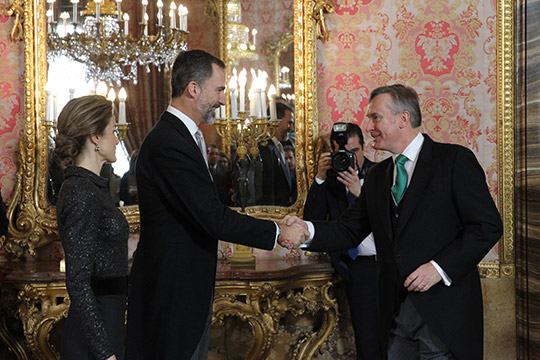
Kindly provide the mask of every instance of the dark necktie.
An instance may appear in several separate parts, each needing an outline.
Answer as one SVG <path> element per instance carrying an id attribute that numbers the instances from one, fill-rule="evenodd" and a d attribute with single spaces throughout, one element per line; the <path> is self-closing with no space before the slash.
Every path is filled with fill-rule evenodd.
<path id="1" fill-rule="evenodd" d="M 396 170 L 397 170 L 396 174 L 395 183 L 393 187 L 392 185 L 391 191 L 393 195 L 396 205 L 398 205 L 402 198 L 405 192 L 407 185 L 407 173 L 404 164 L 409 160 L 404 154 L 400 154 L 396 159 Z"/>

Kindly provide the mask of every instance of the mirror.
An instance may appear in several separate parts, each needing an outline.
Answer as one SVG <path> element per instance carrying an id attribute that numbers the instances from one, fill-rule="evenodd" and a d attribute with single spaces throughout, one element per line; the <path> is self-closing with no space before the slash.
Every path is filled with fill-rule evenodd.
<path id="1" fill-rule="evenodd" d="M 48 142 L 49 131 L 41 120 L 46 118 L 46 98 L 45 87 L 47 78 L 46 19 L 46 2 L 42 0 L 13 5 L 22 8 L 19 17 L 24 23 L 25 59 L 25 104 L 24 131 L 21 136 L 20 147 L 20 168 L 18 180 L 8 207 L 8 215 L 10 219 L 10 235 L 4 246 L 7 252 L 20 256 L 26 251 L 35 255 L 35 249 L 48 244 L 57 239 L 56 218 L 55 209 L 49 201 L 47 195 L 49 147 Z M 324 13 L 332 8 L 326 1 L 304 0 L 290 0 L 290 14 L 294 13 L 293 22 L 294 52 L 294 77 L 295 113 L 295 132 L 297 183 L 297 201 L 289 207 L 269 206 L 256 206 L 245 209 L 248 214 L 262 218 L 279 219 L 288 214 L 300 214 L 307 191 L 309 180 L 314 177 L 315 167 L 315 143 L 318 136 L 316 81 L 316 36 L 325 36 Z M 221 38 L 226 36 L 225 26 L 226 6 L 225 0 L 207 0 L 207 14 L 212 18 Z M 121 208 L 128 220 L 132 232 L 139 232 L 139 214 L 137 206 L 129 206 Z M 227 61 L 225 55 L 224 40 L 219 40 L 219 56 Z"/>

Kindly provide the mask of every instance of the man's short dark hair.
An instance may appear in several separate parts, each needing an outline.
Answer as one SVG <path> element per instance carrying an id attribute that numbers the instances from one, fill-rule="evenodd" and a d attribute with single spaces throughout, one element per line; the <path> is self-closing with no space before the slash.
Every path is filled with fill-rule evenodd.
<path id="1" fill-rule="evenodd" d="M 295 150 L 293 146 L 289 145 L 285 145 L 283 148 L 284 153 L 285 152 L 290 151 L 294 154 L 295 154 Z"/>
<path id="2" fill-rule="evenodd" d="M 359 126 L 353 123 L 347 123 L 347 140 L 350 138 L 354 136 L 358 136 L 360 145 L 363 147 L 364 145 L 364 139 L 362 131 Z M 331 144 L 332 148 L 334 148 L 334 144 L 337 139 L 337 138 L 332 128 L 332 131 L 330 137 Z"/>
<path id="3" fill-rule="evenodd" d="M 182 51 L 177 57 L 174 63 L 171 76 L 172 99 L 181 96 L 184 92 L 189 82 L 194 81 L 202 87 L 205 81 L 213 75 L 212 63 L 224 69 L 225 65 L 223 61 L 207 52 L 202 50 L 190 50 L 188 51 Z"/>
<path id="4" fill-rule="evenodd" d="M 291 111 L 292 114 L 293 110 L 289 105 L 288 105 L 284 103 L 278 103 L 280 102 L 276 103 L 276 116 L 278 120 L 280 120 L 284 118 L 286 111 Z M 268 110 L 268 115 L 269 113 L 269 108 Z"/>
<path id="5" fill-rule="evenodd" d="M 389 94 L 394 102 L 388 106 L 394 115 L 396 115 L 403 111 L 409 112 L 410 116 L 410 122 L 412 127 L 415 128 L 420 127 L 422 118 L 419 103 L 419 98 L 417 93 L 413 88 L 398 84 L 380 87 L 375 89 L 371 92 L 369 100 L 370 102 L 375 97 L 382 94 Z"/>

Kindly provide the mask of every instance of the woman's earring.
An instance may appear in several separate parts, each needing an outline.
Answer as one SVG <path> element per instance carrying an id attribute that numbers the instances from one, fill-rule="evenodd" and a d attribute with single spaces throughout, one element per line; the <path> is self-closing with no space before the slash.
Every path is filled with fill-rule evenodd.
<path id="1" fill-rule="evenodd" d="M 96 145 L 95 150 L 97 152 L 101 151 L 100 150 L 100 149 L 99 145 Z"/>

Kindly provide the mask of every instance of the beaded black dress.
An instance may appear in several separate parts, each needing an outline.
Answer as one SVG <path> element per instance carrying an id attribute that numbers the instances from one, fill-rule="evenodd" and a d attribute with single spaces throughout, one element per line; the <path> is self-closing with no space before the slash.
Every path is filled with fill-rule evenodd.
<path id="1" fill-rule="evenodd" d="M 59 234 L 64 248 L 66 263 L 66 283 L 71 302 L 68 318 L 65 323 L 62 338 L 62 360 L 106 359 L 114 354 L 120 360 L 123 355 L 123 342 L 128 264 L 127 257 L 127 242 L 129 234 L 129 226 L 125 217 L 113 202 L 108 190 L 108 180 L 101 177 L 82 167 L 71 166 L 65 169 L 64 180 L 58 197 L 57 208 L 57 215 Z"/>

